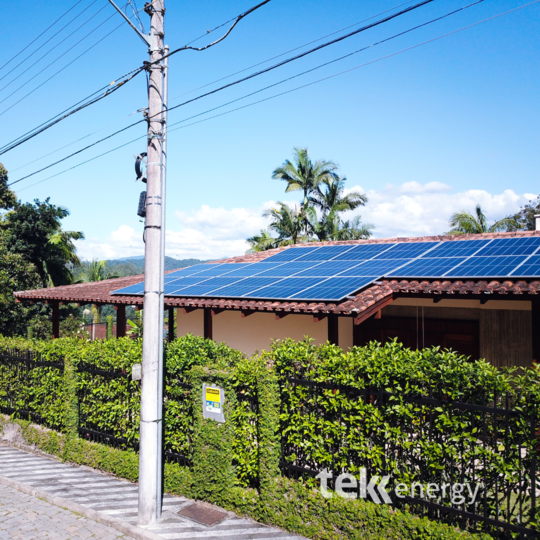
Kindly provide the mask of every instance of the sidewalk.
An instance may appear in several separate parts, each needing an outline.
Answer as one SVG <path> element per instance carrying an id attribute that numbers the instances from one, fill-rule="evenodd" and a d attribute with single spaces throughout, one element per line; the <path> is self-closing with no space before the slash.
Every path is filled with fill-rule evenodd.
<path id="1" fill-rule="evenodd" d="M 164 495 L 162 520 L 156 525 L 142 527 L 137 525 L 137 485 L 110 476 L 89 468 L 62 463 L 46 456 L 26 452 L 13 447 L 0 444 L 0 484 L 14 488 L 81 515 L 121 532 L 127 537 L 149 540 L 214 540 L 220 539 L 241 540 L 302 540 L 302 537 L 260 524 L 250 519 L 239 517 L 232 513 L 184 498 Z M 7 538 L 2 535 L 2 521 L 0 517 L 0 538 Z M 0 491 L 0 505 L 6 490 Z M 15 538 L 34 538 L 31 536 L 20 536 Z M 79 536 L 86 539 L 92 536 Z"/>

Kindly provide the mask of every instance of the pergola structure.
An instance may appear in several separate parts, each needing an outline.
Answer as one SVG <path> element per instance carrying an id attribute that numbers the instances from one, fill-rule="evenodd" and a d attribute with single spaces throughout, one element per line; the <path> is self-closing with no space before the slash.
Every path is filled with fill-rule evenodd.
<path id="1" fill-rule="evenodd" d="M 356 339 L 361 336 L 364 322 L 379 318 L 384 309 L 391 305 L 403 304 L 403 299 L 414 299 L 429 300 L 434 307 L 444 300 L 475 300 L 482 306 L 489 302 L 526 302 L 532 325 L 532 354 L 532 359 L 540 362 L 540 280 L 517 280 L 510 278 L 502 280 L 381 280 L 339 303 L 208 298 L 165 297 L 165 306 L 172 321 L 176 308 L 186 313 L 203 310 L 204 337 L 214 338 L 213 326 L 215 317 L 224 312 L 236 311 L 243 319 L 257 313 L 273 313 L 276 319 L 282 319 L 292 314 L 312 316 L 314 322 L 326 321 L 328 341 L 339 345 L 338 319 L 351 318 L 354 326 Z M 126 322 L 126 306 L 143 307 L 143 296 L 125 296 L 110 294 L 115 291 L 144 281 L 144 275 L 140 275 L 95 282 L 18 292 L 14 293 L 19 301 L 45 302 L 53 307 L 53 337 L 59 337 L 59 306 L 68 303 L 103 305 L 113 305 L 117 311 L 117 337 L 125 336 Z M 318 243 L 309 245 L 323 245 L 451 240 L 456 241 L 484 238 L 507 238 L 515 236 L 540 236 L 540 231 L 500 233 L 454 237 L 447 236 Z M 267 258 L 286 248 L 273 250 L 221 260 L 220 263 L 257 262 Z"/>

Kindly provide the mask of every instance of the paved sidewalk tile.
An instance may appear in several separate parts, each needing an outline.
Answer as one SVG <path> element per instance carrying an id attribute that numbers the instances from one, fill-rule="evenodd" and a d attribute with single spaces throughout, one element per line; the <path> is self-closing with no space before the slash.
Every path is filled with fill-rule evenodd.
<path id="1" fill-rule="evenodd" d="M 88 519 L 2 484 L 0 484 L 0 539 L 43 540 L 97 539 L 102 540 L 124 539 L 132 540 L 115 529 Z"/>
<path id="2" fill-rule="evenodd" d="M 86 467 L 82 467 L 60 462 L 52 458 L 23 451 L 16 448 L 0 444 L 0 476 L 37 488 L 54 496 L 63 498 L 133 526 L 137 526 L 137 485 Z M 165 495 L 163 499 L 163 515 L 159 523 L 144 528 L 156 535 L 168 540 L 214 540 L 218 539 L 233 540 L 302 540 L 303 537 L 238 516 L 232 512 L 225 512 L 225 517 L 220 521 L 212 525 L 207 525 L 191 519 L 191 514 L 184 515 L 180 513 L 195 502 L 183 497 Z M 27 515 L 34 519 L 31 508 L 20 510 L 19 516 L 12 515 L 10 519 L 0 514 L 0 540 L 7 538 L 35 539 L 31 531 L 27 537 L 25 527 L 31 522 Z M 66 528 L 66 533 L 73 536 L 41 536 L 38 538 L 110 538 L 104 534 L 100 536 L 91 529 L 84 527 L 80 530 Z M 75 515 L 68 512 L 64 515 L 66 523 L 75 528 L 81 523 Z M 122 538 L 118 532 L 113 538 Z M 56 525 L 51 525 L 53 532 Z"/>

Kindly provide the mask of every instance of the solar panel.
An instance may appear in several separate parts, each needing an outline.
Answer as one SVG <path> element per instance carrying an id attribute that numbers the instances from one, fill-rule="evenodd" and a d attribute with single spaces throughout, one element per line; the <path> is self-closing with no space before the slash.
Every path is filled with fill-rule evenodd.
<path id="1" fill-rule="evenodd" d="M 338 256 L 335 257 L 335 260 L 368 260 L 376 256 L 394 246 L 396 244 L 364 244 L 355 247 Z"/>
<path id="2" fill-rule="evenodd" d="M 313 247 L 309 248 L 307 247 L 305 248 L 290 248 L 270 257 L 265 261 L 270 262 L 284 262 L 291 261 L 301 256 L 303 256 L 320 248 L 318 247 Z"/>
<path id="3" fill-rule="evenodd" d="M 368 285 L 381 277 L 449 279 L 456 278 L 498 278 L 513 277 L 540 278 L 540 236 L 486 240 L 457 240 L 438 242 L 411 242 L 290 248 L 260 262 L 252 263 L 223 263 L 201 264 L 170 273 L 165 276 L 165 294 L 171 296 L 204 296 L 273 299 L 291 299 L 311 301 L 337 301 Z M 113 292 L 112 294 L 139 295 L 144 294 L 144 283 L 139 283 Z"/>
<path id="4" fill-rule="evenodd" d="M 446 258 L 423 258 L 414 260 L 405 265 L 400 268 L 386 274 L 387 277 L 420 278 L 430 277 L 435 278 L 440 277 L 464 261 L 466 258 L 448 257 Z"/>
<path id="5" fill-rule="evenodd" d="M 230 285 L 226 286 L 213 291 L 213 294 L 220 297 L 241 297 L 254 291 L 274 284 L 282 280 L 282 278 L 247 278 Z"/>
<path id="6" fill-rule="evenodd" d="M 492 240 L 456 240 L 454 241 L 448 241 L 442 242 L 432 250 L 422 256 L 425 257 L 434 258 L 439 257 L 468 257 L 473 255 L 482 248 L 492 242 Z"/>
<path id="7" fill-rule="evenodd" d="M 263 262 L 260 262 L 248 265 L 228 273 L 227 272 L 227 276 L 233 276 L 246 277 L 253 276 L 266 271 L 275 269 L 286 263 L 280 262 L 273 263 Z"/>
<path id="8" fill-rule="evenodd" d="M 143 294 L 144 292 L 144 282 L 129 286 L 125 288 L 116 291 L 115 290 L 113 294 L 129 295 L 134 295 Z"/>
<path id="9" fill-rule="evenodd" d="M 490 244 L 485 247 L 476 254 L 478 256 L 499 256 L 522 255 L 532 255 L 540 246 L 540 237 L 530 237 L 528 238 L 520 238 L 498 239 L 493 240 Z"/>
<path id="10" fill-rule="evenodd" d="M 513 277 L 540 277 L 540 255 L 534 255 L 529 258 L 520 266 L 513 271 L 511 275 Z"/>
<path id="11" fill-rule="evenodd" d="M 240 280 L 240 278 L 212 277 L 197 284 L 189 286 L 180 286 L 175 290 L 168 293 L 174 295 L 179 294 L 183 296 L 202 296 L 210 294 L 213 291 L 224 286 L 232 284 Z"/>
<path id="12" fill-rule="evenodd" d="M 306 270 L 311 269 L 321 263 L 313 262 L 306 262 L 294 261 L 290 262 L 284 263 L 271 269 L 264 271 L 258 274 L 258 276 L 273 277 L 289 277 Z"/>
<path id="13" fill-rule="evenodd" d="M 319 248 L 315 250 L 311 250 L 306 254 L 301 256 L 296 260 L 303 261 L 327 261 L 337 257 L 341 256 L 345 257 L 347 252 L 348 252 L 356 247 L 353 245 L 343 245 L 339 246 L 324 246 Z"/>
<path id="14" fill-rule="evenodd" d="M 344 271 L 348 270 L 359 265 L 360 261 L 329 261 L 327 262 L 323 262 L 300 272 L 295 275 L 299 277 L 305 276 L 314 277 L 328 277 L 337 275 Z"/>
<path id="15" fill-rule="evenodd" d="M 343 278 L 337 277 L 328 279 L 321 283 L 291 296 L 290 299 L 303 299 L 308 300 L 313 299 L 329 301 L 338 301 L 376 280 L 379 276 L 372 276 L 359 279 L 357 278 Z"/>
<path id="16" fill-rule="evenodd" d="M 344 271 L 340 273 L 340 277 L 367 277 L 375 275 L 382 276 L 402 266 L 411 260 L 409 259 L 387 260 L 373 260 L 364 262 L 350 269 Z"/>
<path id="17" fill-rule="evenodd" d="M 416 242 L 412 243 L 405 243 L 395 244 L 388 250 L 374 257 L 374 259 L 412 259 L 420 256 L 438 245 L 436 242 Z"/>
<path id="18" fill-rule="evenodd" d="M 273 285 L 262 288 L 259 289 L 250 293 L 250 297 L 265 299 L 286 299 L 302 291 L 320 283 L 325 280 L 318 278 L 286 278 Z"/>
<path id="19" fill-rule="evenodd" d="M 444 274 L 444 277 L 475 277 L 479 278 L 500 277 L 508 277 L 515 268 L 528 258 L 524 256 L 508 256 L 506 257 L 471 257 L 450 271 Z"/>
<path id="20" fill-rule="evenodd" d="M 243 269 L 249 265 L 245 263 L 229 263 L 206 269 L 208 270 L 203 270 L 197 273 L 197 276 L 201 275 L 208 276 L 216 276 L 225 275 L 235 270 Z M 204 266 L 203 264 L 198 266 Z"/>
<path id="21" fill-rule="evenodd" d="M 199 264 L 179 270 L 167 274 L 168 277 L 173 276 L 180 277 L 193 275 L 203 271 L 207 271 L 209 268 L 213 268 L 223 266 L 222 264 Z"/>

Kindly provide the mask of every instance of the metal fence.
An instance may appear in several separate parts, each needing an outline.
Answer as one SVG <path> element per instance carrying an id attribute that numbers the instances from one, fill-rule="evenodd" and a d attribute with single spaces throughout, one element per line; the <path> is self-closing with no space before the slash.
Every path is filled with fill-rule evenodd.
<path id="1" fill-rule="evenodd" d="M 332 475 L 328 485 L 335 488 L 336 477 L 346 471 L 357 479 L 356 496 L 370 498 L 370 491 L 365 485 L 375 476 L 389 475 L 387 490 L 394 505 L 474 531 L 484 531 L 501 538 L 527 538 L 540 537 L 538 524 L 540 484 L 538 465 L 538 443 L 539 427 L 537 411 L 526 410 L 519 394 L 484 391 L 454 401 L 441 389 L 431 389 L 424 395 L 397 394 L 386 389 L 360 388 L 291 378 L 282 382 L 282 470 L 285 475 L 296 478 L 313 478 L 325 469 Z M 465 500 L 452 494 L 458 489 L 465 489 Z M 468 496 L 477 485 L 477 497 Z M 374 487 L 375 497 L 380 496 L 379 489 Z M 400 488 L 398 498 L 395 493 L 396 486 Z"/>
<path id="2" fill-rule="evenodd" d="M 33 352 L 29 351 L 8 350 L 0 355 L 0 412 L 9 415 L 16 414 L 23 418 L 42 425 L 59 430 L 63 430 L 64 408 L 63 373 L 65 364 L 52 361 L 44 360 Z"/>

